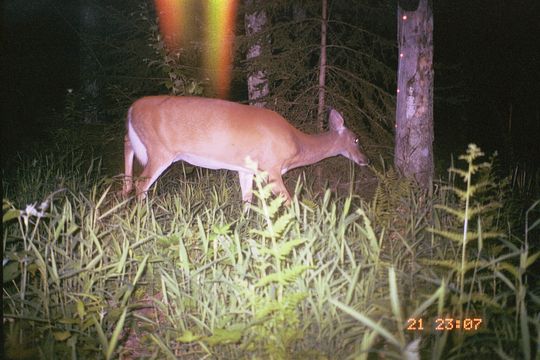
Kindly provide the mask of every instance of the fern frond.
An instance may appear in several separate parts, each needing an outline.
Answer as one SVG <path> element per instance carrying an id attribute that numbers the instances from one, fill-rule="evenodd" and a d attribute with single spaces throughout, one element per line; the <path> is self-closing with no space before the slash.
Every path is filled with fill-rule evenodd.
<path id="1" fill-rule="evenodd" d="M 276 301 L 267 301 L 265 305 L 261 307 L 257 306 L 257 310 L 255 315 L 255 319 L 257 320 L 262 319 L 276 311 L 280 311 L 281 307 Z"/>
<path id="2" fill-rule="evenodd" d="M 295 215 L 292 211 L 286 213 L 282 215 L 275 221 L 273 225 L 273 229 L 275 236 L 280 236 L 286 229 L 291 222 L 292 218 L 293 219 Z M 282 199 L 281 203 L 284 201 Z M 280 204 L 279 204 L 280 207 L 282 205 Z"/>
<path id="3" fill-rule="evenodd" d="M 436 204 L 434 207 L 441 210 L 445 211 L 445 212 L 454 216 L 460 220 L 462 222 L 464 222 L 465 218 L 465 214 L 463 210 L 454 209 L 448 206 L 444 205 Z"/>
<path id="4" fill-rule="evenodd" d="M 483 181 L 476 184 L 472 184 L 469 188 L 469 193 L 471 197 L 474 197 L 475 194 L 480 191 L 493 185 L 493 184 L 491 181 L 487 180 L 488 181 Z"/>
<path id="5" fill-rule="evenodd" d="M 250 229 L 250 233 L 254 233 L 265 238 L 269 238 L 280 237 L 287 228 L 294 216 L 294 212 L 288 212 L 280 216 L 275 222 L 271 222 L 273 217 L 274 216 L 268 215 L 267 224 L 267 228 L 263 230 L 255 229 Z M 271 204 L 268 208 L 269 209 L 268 213 L 271 214 L 275 213 L 275 210 L 279 208 L 283 202 L 283 199 L 279 197 L 273 200 Z M 264 211 L 261 209 L 256 209 L 254 210 L 264 216 Z"/>
<path id="6" fill-rule="evenodd" d="M 458 261 L 452 260 L 439 260 L 425 259 L 421 259 L 420 262 L 425 265 L 432 265 L 450 269 L 458 273 L 465 273 L 479 266 L 479 262 L 474 260 L 472 261 L 467 261 L 464 263 Z"/>
<path id="7" fill-rule="evenodd" d="M 296 280 L 301 274 L 313 267 L 306 265 L 299 266 L 295 266 L 277 273 L 273 273 L 266 276 L 259 280 L 255 285 L 257 287 L 261 287 L 266 285 L 270 283 L 278 283 L 282 285 L 285 285 Z"/>
<path id="8" fill-rule="evenodd" d="M 214 329 L 212 335 L 203 339 L 207 343 L 212 346 L 220 345 L 233 344 L 240 342 L 243 334 L 244 330 L 243 328 L 237 328 L 231 327 L 233 328 L 222 329 L 218 328 Z"/>
<path id="9" fill-rule="evenodd" d="M 447 191 L 449 191 L 455 194 L 461 201 L 465 201 L 467 196 L 467 192 L 466 190 L 462 190 L 458 188 L 450 186 L 444 186 L 440 189 Z"/>
<path id="10" fill-rule="evenodd" d="M 502 205 L 498 202 L 493 202 L 483 205 L 479 205 L 469 210 L 469 214 L 468 218 L 470 219 L 477 215 L 477 214 L 481 214 L 486 212 L 500 208 Z"/>
<path id="11" fill-rule="evenodd" d="M 469 144 L 467 149 L 466 154 L 461 155 L 457 158 L 464 160 L 470 163 L 475 159 L 479 157 L 484 155 L 484 154 L 479 147 L 478 148 L 476 144 Z"/>
<path id="12" fill-rule="evenodd" d="M 459 242 L 463 241 L 463 233 L 453 232 L 429 227 L 427 231 L 444 237 L 455 242 Z M 482 239 L 498 238 L 504 236 L 504 233 L 500 232 L 467 232 L 467 240 L 468 242 L 479 239 L 481 235 Z"/>
<path id="13" fill-rule="evenodd" d="M 488 295 L 483 293 L 475 292 L 470 295 L 469 300 L 470 301 L 474 303 L 479 303 L 485 306 L 489 306 L 496 309 L 501 309 L 501 304 L 498 303 L 494 300 Z"/>
<path id="14" fill-rule="evenodd" d="M 483 169 L 488 168 L 492 165 L 491 164 L 487 162 L 483 162 L 485 163 L 476 164 L 472 164 L 472 162 L 469 167 L 469 172 L 472 174 L 474 174 Z"/>
<path id="15" fill-rule="evenodd" d="M 285 198 L 281 195 L 278 196 L 272 199 L 268 207 L 268 217 L 273 218 L 285 201 Z"/>
<path id="16" fill-rule="evenodd" d="M 271 249 L 267 249 L 265 248 L 261 249 L 261 253 L 265 253 L 269 254 L 273 256 L 277 259 L 280 260 L 284 260 L 284 258 L 288 255 L 289 255 L 293 248 L 297 247 L 297 246 L 302 244 L 307 240 L 303 239 L 297 239 L 295 240 L 294 240 L 283 243 L 278 244 L 275 248 Z"/>
<path id="17" fill-rule="evenodd" d="M 262 230 L 256 229 L 250 229 L 249 233 L 250 232 L 252 234 L 256 234 L 264 238 L 271 238 L 273 237 L 273 233 L 270 231 L 266 229 Z"/>
<path id="18" fill-rule="evenodd" d="M 459 175 L 464 181 L 465 182 L 469 175 L 468 172 L 458 168 L 453 167 L 449 167 L 451 168 L 448 168 L 448 171 L 455 174 Z"/>

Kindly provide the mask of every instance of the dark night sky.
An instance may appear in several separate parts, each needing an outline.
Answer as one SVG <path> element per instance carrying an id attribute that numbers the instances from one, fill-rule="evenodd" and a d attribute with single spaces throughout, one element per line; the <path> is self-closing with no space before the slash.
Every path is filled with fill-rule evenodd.
<path id="1" fill-rule="evenodd" d="M 540 134 L 540 24 L 539 0 L 447 0 L 435 2 L 435 36 L 436 88 L 440 90 L 435 107 L 436 147 L 441 153 L 463 150 L 468 142 L 475 141 L 489 151 L 496 149 L 503 141 L 512 141 L 519 154 L 539 163 L 540 150 L 534 150 L 538 145 Z M 7 127 L 14 127 L 29 134 L 37 118 L 54 108 L 61 109 L 67 88 L 76 88 L 79 80 L 78 35 L 78 2 L 58 0 L 13 0 L 4 2 L 3 21 L 3 66 L 5 80 L 2 85 L 3 107 L 2 141 Z M 507 129 L 510 110 L 512 113 L 512 132 L 509 138 L 502 136 L 503 129 Z M 451 100 L 460 98 L 465 101 L 457 105 L 451 104 Z M 395 23 L 395 18 L 380 20 Z M 447 90 L 448 86 L 458 86 Z"/>
<path id="2" fill-rule="evenodd" d="M 3 37 L 4 69 L 8 86 L 4 85 L 2 91 L 7 96 L 10 110 L 23 111 L 27 121 L 52 107 L 58 108 L 62 103 L 66 88 L 77 86 L 79 77 L 78 50 L 79 43 L 76 29 L 78 25 L 78 11 L 76 1 L 49 1 L 43 0 L 23 1 L 14 0 L 4 2 L 4 23 Z"/>
<path id="3" fill-rule="evenodd" d="M 435 88 L 448 86 L 454 81 L 463 86 L 458 89 L 458 94 L 464 97 L 465 102 L 457 106 L 449 106 L 444 98 L 436 103 L 435 114 L 436 135 L 440 139 L 448 134 L 454 134 L 462 149 L 466 143 L 473 141 L 490 151 L 501 149 L 500 144 L 511 141 L 519 157 L 529 156 L 527 160 L 530 164 L 540 164 L 540 68 L 540 1 L 534 0 L 519 1 L 481 0 L 455 0 L 443 2 L 448 4 L 435 9 L 435 62 L 443 65 L 436 74 Z M 459 71 L 441 72 L 445 66 L 459 64 Z M 512 115 L 511 134 L 507 135 L 510 111 Z M 451 91 L 441 91 L 439 95 L 451 95 Z M 455 80 L 450 75 L 457 75 Z"/>

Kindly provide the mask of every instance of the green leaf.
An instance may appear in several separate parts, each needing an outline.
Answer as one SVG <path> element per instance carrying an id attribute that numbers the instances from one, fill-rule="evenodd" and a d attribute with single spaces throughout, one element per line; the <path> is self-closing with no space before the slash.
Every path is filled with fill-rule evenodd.
<path id="1" fill-rule="evenodd" d="M 86 315 L 84 303 L 80 300 L 76 300 L 76 305 L 77 313 L 79 317 L 81 320 L 84 319 L 85 315 Z"/>
<path id="2" fill-rule="evenodd" d="M 498 269 L 505 270 L 514 276 L 515 279 L 518 279 L 520 276 L 519 269 L 515 266 L 510 263 L 506 262 L 502 262 L 498 264 Z"/>
<path id="3" fill-rule="evenodd" d="M 184 244 L 184 241 L 179 236 L 178 243 L 178 250 L 180 261 L 180 265 L 186 274 L 189 274 L 190 270 L 190 262 L 187 250 Z"/>
<path id="4" fill-rule="evenodd" d="M 3 215 L 3 223 L 5 223 L 20 216 L 20 211 L 15 209 L 10 209 L 6 211 L 5 211 Z"/>
<path id="5" fill-rule="evenodd" d="M 73 318 L 62 318 L 57 321 L 57 322 L 61 324 L 71 325 L 75 324 L 79 324 L 80 320 Z"/>
<path id="6" fill-rule="evenodd" d="M 540 255 L 540 251 L 528 257 L 526 263 L 525 267 L 527 268 L 535 262 L 537 262 L 536 261 Z"/>
<path id="7" fill-rule="evenodd" d="M 388 270 L 388 278 L 390 290 L 390 295 L 391 305 L 392 311 L 399 325 L 403 324 L 401 309 L 398 290 L 396 273 L 394 268 L 390 267 Z M 402 327 L 401 326 L 397 329 L 399 330 L 400 342 L 404 344 L 405 340 Z"/>
<path id="8" fill-rule="evenodd" d="M 106 351 L 106 360 L 111 359 L 118 343 L 120 336 L 121 332 L 123 329 L 124 323 L 127 316 L 127 312 L 128 308 L 126 306 L 123 310 L 122 314 L 117 324 L 116 325 L 109 343 L 109 345 Z"/>
<path id="9" fill-rule="evenodd" d="M 540 219 L 538 219 L 526 229 L 528 230 L 526 231 L 531 231 L 535 228 L 540 225 Z"/>
<path id="10" fill-rule="evenodd" d="M 529 319 L 527 315 L 527 309 L 525 304 L 526 303 L 522 301 L 520 305 L 520 322 L 521 338 L 522 348 L 524 352 L 524 359 L 531 359 L 531 349 L 530 336 L 529 323 L 533 319 Z"/>
<path id="11" fill-rule="evenodd" d="M 176 338 L 177 341 L 184 343 L 188 343 L 196 341 L 197 341 L 202 338 L 201 337 L 200 335 L 194 335 L 190 330 L 186 330 L 180 337 Z"/>
<path id="12" fill-rule="evenodd" d="M 221 226 L 215 224 L 213 225 L 212 226 L 212 232 L 217 235 L 229 235 L 231 231 L 230 229 L 231 225 L 229 224 L 225 224 Z"/>
<path id="13" fill-rule="evenodd" d="M 10 261 L 7 265 L 3 267 L 3 282 L 4 284 L 13 280 L 19 276 L 20 275 L 19 266 L 18 262 Z"/>
<path id="14" fill-rule="evenodd" d="M 54 330 L 53 335 L 56 341 L 64 341 L 71 337 L 71 333 L 68 331 L 55 331 Z"/>
<path id="15" fill-rule="evenodd" d="M 213 335 L 205 338 L 205 342 L 212 346 L 218 345 L 233 344 L 240 342 L 244 329 L 244 328 L 238 329 L 240 328 L 236 328 L 220 329 L 218 328 L 213 330 Z"/>
<path id="16" fill-rule="evenodd" d="M 368 360 L 368 356 L 374 345 L 378 335 L 376 331 L 374 330 L 366 330 L 363 335 L 360 347 L 359 355 L 354 359 L 357 360 Z"/>
<path id="17" fill-rule="evenodd" d="M 318 206 L 316 203 L 308 199 L 302 199 L 301 203 L 311 210 L 315 210 Z"/>

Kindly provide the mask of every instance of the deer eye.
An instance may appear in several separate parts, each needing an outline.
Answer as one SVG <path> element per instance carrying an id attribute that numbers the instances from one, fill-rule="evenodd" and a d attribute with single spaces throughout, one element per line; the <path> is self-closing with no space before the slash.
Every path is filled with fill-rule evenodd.
<path id="1" fill-rule="evenodd" d="M 355 138 L 354 141 L 355 144 L 359 144 L 359 138 Z"/>

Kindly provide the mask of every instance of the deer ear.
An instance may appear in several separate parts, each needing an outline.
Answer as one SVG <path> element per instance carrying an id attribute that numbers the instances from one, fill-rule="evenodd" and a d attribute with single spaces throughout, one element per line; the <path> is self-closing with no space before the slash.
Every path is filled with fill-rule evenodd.
<path id="1" fill-rule="evenodd" d="M 337 110 L 333 109 L 330 110 L 329 119 L 329 123 L 330 129 L 336 131 L 341 132 L 345 129 L 343 117 Z"/>

